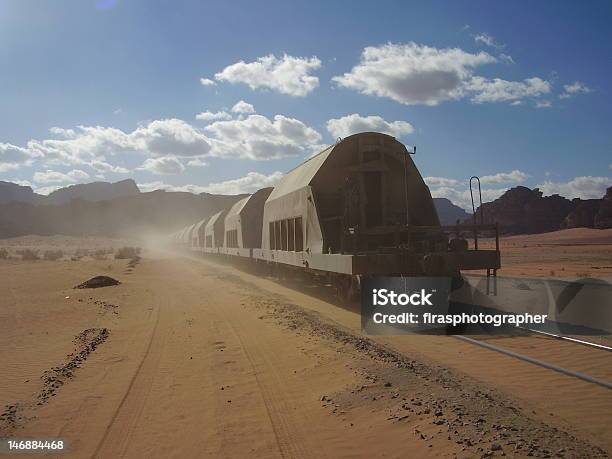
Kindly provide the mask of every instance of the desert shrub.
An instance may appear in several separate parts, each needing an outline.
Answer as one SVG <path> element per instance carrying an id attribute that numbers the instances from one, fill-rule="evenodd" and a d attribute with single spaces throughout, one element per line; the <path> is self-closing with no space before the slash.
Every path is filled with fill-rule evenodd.
<path id="1" fill-rule="evenodd" d="M 0 248 L 0 259 L 7 259 L 9 258 L 9 254 L 7 249 L 3 248 Z"/>
<path id="2" fill-rule="evenodd" d="M 90 254 L 90 250 L 88 249 L 81 248 L 77 248 L 74 253 L 74 257 L 79 258 L 80 258 L 91 255 Z"/>
<path id="3" fill-rule="evenodd" d="M 37 250 L 27 249 L 17 250 L 17 254 L 21 255 L 23 261 L 24 260 L 38 260 L 39 258 L 39 251 Z"/>
<path id="4" fill-rule="evenodd" d="M 106 259 L 107 251 L 106 249 L 98 249 L 96 250 L 95 250 L 92 256 L 93 258 L 97 260 L 101 260 Z"/>
<path id="5" fill-rule="evenodd" d="M 49 260 L 54 261 L 63 258 L 64 254 L 62 250 L 46 250 L 43 255 L 44 260 Z"/>
<path id="6" fill-rule="evenodd" d="M 117 259 L 133 259 L 138 258 L 141 251 L 141 248 L 137 247 L 123 247 L 116 250 L 114 258 Z"/>

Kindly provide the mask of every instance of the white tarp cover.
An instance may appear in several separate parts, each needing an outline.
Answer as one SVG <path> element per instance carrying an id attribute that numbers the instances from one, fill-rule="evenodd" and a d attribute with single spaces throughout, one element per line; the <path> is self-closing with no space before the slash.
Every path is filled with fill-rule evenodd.
<path id="1" fill-rule="evenodd" d="M 202 247 L 204 246 L 204 232 L 205 226 L 209 218 L 207 217 L 197 223 L 193 229 L 192 234 L 192 246 L 197 247 L 199 246 Z"/>
<path id="2" fill-rule="evenodd" d="M 236 202 L 230 209 L 227 214 L 225 218 L 225 224 L 224 247 L 227 247 L 228 242 L 226 239 L 227 232 L 231 230 L 237 230 L 238 236 L 238 247 L 243 247 L 242 228 L 240 222 L 240 214 L 241 212 L 253 195 L 250 195 Z"/>
<path id="3" fill-rule="evenodd" d="M 196 224 L 193 224 L 188 227 L 183 235 L 183 239 L 182 242 L 186 245 L 191 245 L 192 240 L 191 238 L 192 232 Z"/>
<path id="4" fill-rule="evenodd" d="M 220 244 L 216 244 L 215 231 L 215 225 L 221 218 L 221 222 L 222 221 L 224 214 L 228 210 L 224 209 L 212 216 L 208 222 L 205 227 L 205 238 L 211 235 L 212 237 L 212 248 L 222 247 L 222 243 Z M 223 240 L 223 238 L 220 239 Z"/>
<path id="5" fill-rule="evenodd" d="M 318 171 L 334 149 L 335 145 L 329 147 L 286 174 L 270 195 L 265 203 L 262 233 L 262 249 L 270 249 L 269 222 L 290 218 L 301 217 L 304 227 L 303 235 L 304 239 L 303 244 L 304 250 L 313 253 L 322 253 L 323 247 L 323 241 L 322 234 L 315 208 L 310 183 Z"/>

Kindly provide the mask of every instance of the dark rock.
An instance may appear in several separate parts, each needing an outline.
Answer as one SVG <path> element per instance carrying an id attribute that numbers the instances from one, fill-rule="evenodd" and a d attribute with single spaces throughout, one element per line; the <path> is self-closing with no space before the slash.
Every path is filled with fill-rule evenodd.
<path id="1" fill-rule="evenodd" d="M 110 277 L 106 276 L 96 276 L 74 287 L 75 289 L 99 288 L 103 287 L 119 285 L 120 283 L 119 281 Z"/>

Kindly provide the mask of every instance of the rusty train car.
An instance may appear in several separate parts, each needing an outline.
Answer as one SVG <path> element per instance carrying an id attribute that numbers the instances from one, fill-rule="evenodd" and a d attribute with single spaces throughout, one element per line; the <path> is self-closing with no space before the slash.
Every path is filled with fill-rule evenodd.
<path id="1" fill-rule="evenodd" d="M 169 237 L 175 245 L 194 252 L 223 257 L 239 257 L 268 268 L 299 270 L 328 277 L 338 288 L 342 296 L 349 297 L 359 291 L 362 276 L 459 276 L 462 270 L 485 270 L 493 276 L 500 267 L 499 243 L 492 249 L 478 249 L 478 234 L 494 234 L 497 242 L 497 225 L 441 225 L 429 190 L 405 146 L 393 137 L 382 133 L 364 132 L 342 139 L 288 172 L 275 187 L 262 189 L 212 216 L 179 231 Z M 465 236 L 474 237 L 471 247 Z"/>

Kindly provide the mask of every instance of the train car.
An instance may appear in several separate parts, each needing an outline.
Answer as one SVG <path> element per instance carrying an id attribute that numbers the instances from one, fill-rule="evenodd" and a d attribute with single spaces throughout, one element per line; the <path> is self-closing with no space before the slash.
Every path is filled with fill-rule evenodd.
<path id="1" fill-rule="evenodd" d="M 197 223 L 195 225 L 192 232 L 192 241 L 191 248 L 196 251 L 200 251 L 204 248 L 205 244 L 205 231 L 206 225 L 210 218 L 208 217 L 201 220 Z"/>
<path id="2" fill-rule="evenodd" d="M 253 251 L 253 257 L 258 260 L 340 275 L 340 282 L 352 282 L 355 276 L 370 275 L 442 275 L 455 276 L 463 269 L 497 269 L 500 265 L 499 250 L 467 250 L 468 244 L 459 233 L 476 229 L 472 227 L 441 227 L 430 192 L 404 145 L 389 135 L 370 132 L 350 136 L 324 150 L 286 174 L 267 199 L 264 208 L 262 235 L 262 248 Z M 457 233 L 459 242 L 449 243 L 448 231 Z"/>
<path id="3" fill-rule="evenodd" d="M 183 247 L 188 249 L 191 247 L 192 239 L 192 234 L 196 224 L 191 224 L 193 225 L 188 226 L 183 234 L 182 239 L 182 243 Z"/>
<path id="4" fill-rule="evenodd" d="M 219 250 L 221 254 L 251 258 L 253 248 L 261 248 L 263 213 L 264 204 L 274 188 L 264 188 L 259 190 L 255 193 L 240 200 L 233 205 L 229 210 L 225 218 L 224 227 L 225 234 L 223 247 Z"/>
<path id="5" fill-rule="evenodd" d="M 223 248 L 225 232 L 225 216 L 229 209 L 224 209 L 213 215 L 206 224 L 204 234 L 205 239 L 204 252 L 207 253 L 219 253 L 219 249 Z"/>

